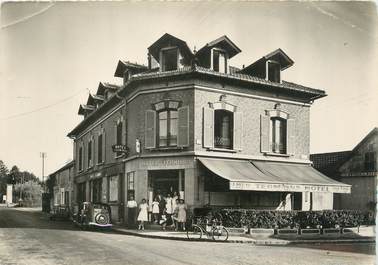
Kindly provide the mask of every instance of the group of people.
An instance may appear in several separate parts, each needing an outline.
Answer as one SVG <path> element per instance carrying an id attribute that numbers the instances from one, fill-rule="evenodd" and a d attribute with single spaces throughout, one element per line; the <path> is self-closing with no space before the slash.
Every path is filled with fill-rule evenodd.
<path id="1" fill-rule="evenodd" d="M 159 192 L 155 197 L 152 202 L 148 202 L 144 197 L 138 207 L 136 202 L 131 195 L 130 199 L 127 204 L 129 210 L 128 219 L 129 226 L 130 225 L 134 224 L 136 213 L 137 208 L 138 210 L 138 214 L 136 219 L 138 222 L 138 229 L 144 230 L 144 223 L 150 221 L 161 225 L 163 230 L 168 226 L 174 227 L 176 231 L 180 229 L 185 230 L 186 216 L 187 207 L 183 199 L 175 192 L 174 192 L 172 197 L 169 192 L 165 198 Z"/>

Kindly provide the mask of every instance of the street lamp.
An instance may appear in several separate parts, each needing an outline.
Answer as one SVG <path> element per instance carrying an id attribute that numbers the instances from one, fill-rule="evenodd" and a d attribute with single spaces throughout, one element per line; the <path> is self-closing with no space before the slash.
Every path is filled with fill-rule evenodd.
<path id="1" fill-rule="evenodd" d="M 40 156 L 42 159 L 42 182 L 43 192 L 45 191 L 44 184 L 44 160 L 47 156 L 47 153 L 45 152 L 40 152 Z"/>

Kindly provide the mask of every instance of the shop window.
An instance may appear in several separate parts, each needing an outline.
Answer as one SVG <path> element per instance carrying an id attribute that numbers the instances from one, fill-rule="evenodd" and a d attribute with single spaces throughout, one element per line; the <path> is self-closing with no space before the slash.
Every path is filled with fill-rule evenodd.
<path id="1" fill-rule="evenodd" d="M 229 111 L 225 110 L 215 110 L 214 115 L 214 147 L 217 148 L 232 149 L 233 137 L 233 113 Z"/>
<path id="2" fill-rule="evenodd" d="M 279 83 L 281 82 L 280 71 L 281 73 L 280 65 L 279 63 L 272 61 L 267 61 L 266 64 L 266 79 L 273 82 L 277 82 Z"/>
<path id="3" fill-rule="evenodd" d="M 364 158 L 364 170 L 367 171 L 372 172 L 376 171 L 376 152 L 372 151 L 368 152 L 366 152 Z"/>
<path id="4" fill-rule="evenodd" d="M 274 117 L 276 118 L 270 118 L 270 146 L 271 152 L 275 153 L 286 154 L 286 141 L 287 137 L 286 136 L 286 120 L 284 119 Z"/>
<path id="5" fill-rule="evenodd" d="M 161 52 L 161 61 L 160 59 L 161 67 L 161 71 L 169 71 L 176 70 L 178 67 L 178 48 L 168 48 L 166 49 L 162 49 Z"/>
<path id="6" fill-rule="evenodd" d="M 114 176 L 110 176 L 109 179 L 109 200 L 110 202 L 114 202 L 118 201 L 118 176 L 116 175 Z"/>
<path id="7" fill-rule="evenodd" d="M 100 178 L 92 181 L 92 202 L 96 203 L 101 202 L 102 190 L 102 179 Z"/>
<path id="8" fill-rule="evenodd" d="M 159 128 L 159 132 L 158 139 L 159 147 L 176 146 L 177 144 L 177 136 L 178 114 L 177 110 L 166 110 L 158 113 L 158 117 L 159 121 L 158 124 Z"/>
<path id="9" fill-rule="evenodd" d="M 127 173 L 127 192 L 128 200 L 130 200 L 130 198 L 132 195 L 135 199 L 135 172 L 133 171 Z"/>
<path id="10" fill-rule="evenodd" d="M 88 143 L 87 156 L 88 160 L 87 158 L 88 168 L 89 168 L 93 166 L 93 159 L 92 154 L 93 142 L 91 138 Z"/>
<path id="11" fill-rule="evenodd" d="M 78 153 L 79 159 L 79 163 L 78 167 L 79 171 L 82 171 L 83 169 L 83 148 L 81 145 L 79 148 L 79 155 Z"/>
<path id="12" fill-rule="evenodd" d="M 213 50 L 212 54 L 213 54 L 212 62 L 213 68 L 213 70 L 218 72 L 225 73 L 227 72 L 227 66 L 226 53 L 222 51 L 217 50 Z"/>

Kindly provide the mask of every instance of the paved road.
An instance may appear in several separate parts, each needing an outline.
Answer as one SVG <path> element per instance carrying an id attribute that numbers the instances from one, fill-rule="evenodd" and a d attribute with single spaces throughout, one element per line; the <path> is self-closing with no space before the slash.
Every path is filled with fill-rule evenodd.
<path id="1" fill-rule="evenodd" d="M 237 244 L 198 242 L 189 242 L 142 238 L 111 233 L 81 231 L 66 222 L 50 221 L 38 211 L 25 209 L 8 209 L 0 206 L 0 265 L 17 264 L 33 265 L 56 264 L 104 264 L 108 265 L 119 264 L 125 265 L 132 264 L 161 264 L 165 265 L 178 264 L 267 264 L 295 265 L 304 264 L 374 264 L 375 259 L 373 244 L 355 247 L 351 244 L 346 248 L 339 245 L 340 251 L 333 251 L 326 249 L 317 249 L 311 246 L 302 247 L 296 246 L 275 247 L 267 246 L 256 246 L 248 244 Z M 362 249 L 361 253 L 354 252 Z"/>

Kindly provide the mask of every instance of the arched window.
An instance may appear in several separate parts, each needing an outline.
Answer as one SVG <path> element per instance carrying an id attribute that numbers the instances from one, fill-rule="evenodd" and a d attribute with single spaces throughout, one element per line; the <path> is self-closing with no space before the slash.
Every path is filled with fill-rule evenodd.
<path id="1" fill-rule="evenodd" d="M 214 115 L 214 147 L 217 148 L 232 149 L 233 147 L 233 113 L 229 111 L 220 109 L 219 110 L 215 110 Z"/>
<path id="2" fill-rule="evenodd" d="M 282 118 L 276 117 L 272 117 L 270 120 L 270 137 L 271 151 L 274 153 L 286 154 L 287 138 L 287 131 L 286 120 Z"/>

